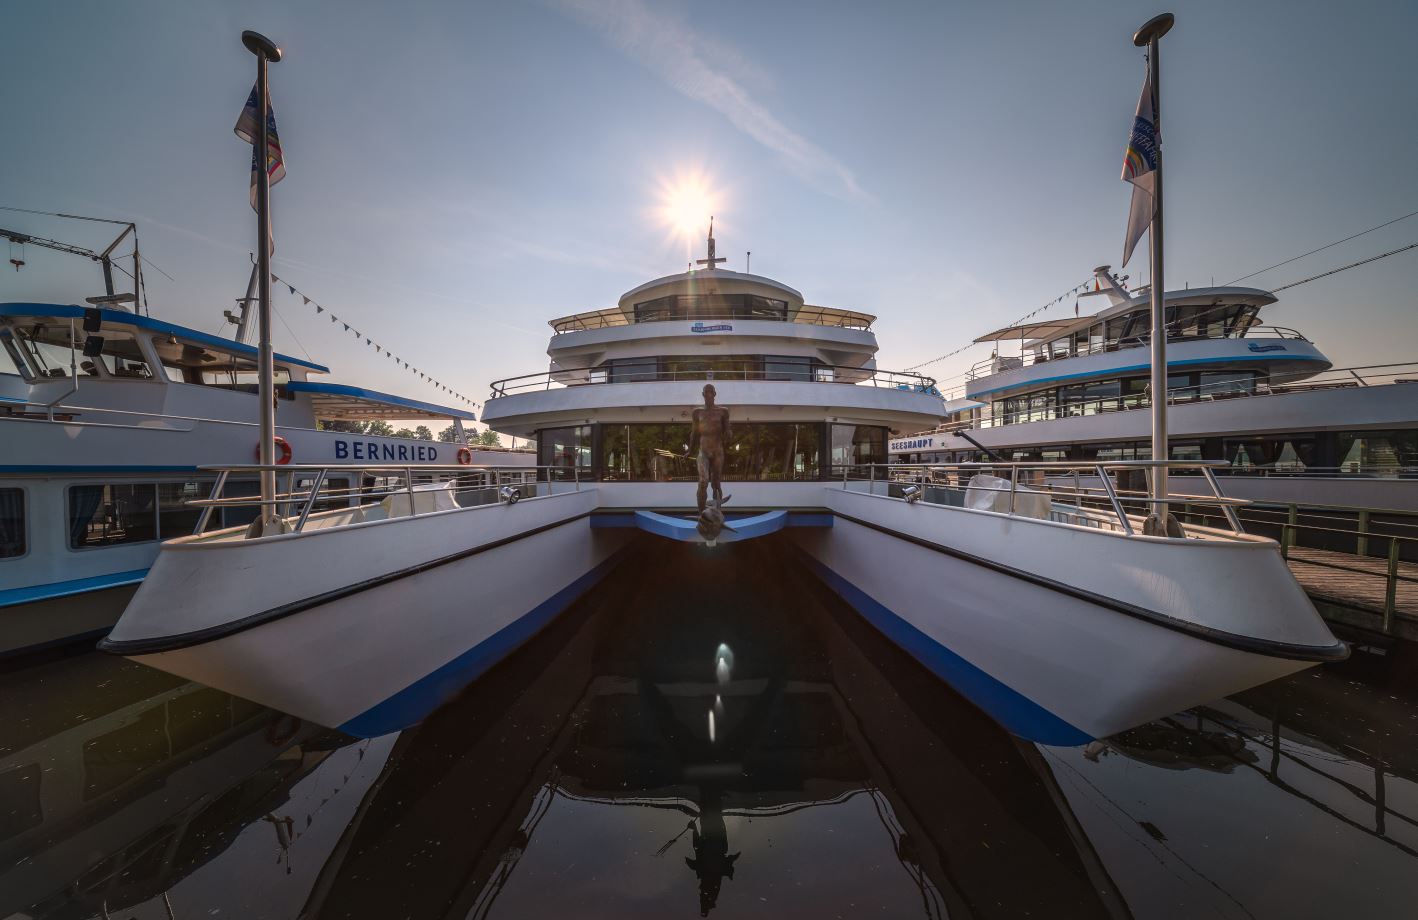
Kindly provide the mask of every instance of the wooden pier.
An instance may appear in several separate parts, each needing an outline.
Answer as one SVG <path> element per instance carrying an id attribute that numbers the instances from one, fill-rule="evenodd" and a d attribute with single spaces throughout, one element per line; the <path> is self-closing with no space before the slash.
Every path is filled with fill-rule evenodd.
<path id="1" fill-rule="evenodd" d="M 1293 546 L 1288 548 L 1287 561 L 1296 579 L 1315 602 L 1322 615 L 1338 623 L 1411 641 L 1418 641 L 1418 564 L 1330 550 Z"/>

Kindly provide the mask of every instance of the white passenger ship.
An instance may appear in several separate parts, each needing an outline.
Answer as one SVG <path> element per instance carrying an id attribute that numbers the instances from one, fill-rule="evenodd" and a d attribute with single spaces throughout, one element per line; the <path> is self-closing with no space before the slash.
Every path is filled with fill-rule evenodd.
<path id="1" fill-rule="evenodd" d="M 1209 287 L 1167 292 L 1169 441 L 1172 459 L 1223 461 L 1227 495 L 1276 502 L 1418 511 L 1418 363 L 1337 368 L 1305 335 L 1290 329 L 1262 325 L 1258 314 L 1278 301 L 1270 292 L 1246 287 Z M 1109 305 L 1093 314 L 1005 327 L 975 340 L 995 345 L 995 354 L 971 368 L 961 394 L 948 402 L 946 423 L 892 440 L 889 450 L 894 460 L 907 463 L 959 462 L 997 456 L 1006 460 L 1075 461 L 1137 459 L 1150 457 L 1150 421 L 1149 406 L 1149 309 L 1146 291 L 1127 291 L 1105 266 L 1095 270 L 1097 292 Z M 1197 479 L 1183 475 L 1173 484 L 1180 492 L 1195 491 Z"/>
<path id="2" fill-rule="evenodd" d="M 615 307 L 553 320 L 547 372 L 495 382 L 482 419 L 499 432 L 537 440 L 538 481 L 517 486 L 488 479 L 486 503 L 462 507 L 427 502 L 414 513 L 368 519 L 351 509 L 310 513 L 313 495 L 291 497 L 305 506 L 287 519 L 293 532 L 253 538 L 240 528 L 171 540 L 103 648 L 358 736 L 407 727 L 524 641 L 636 547 L 637 531 L 698 543 L 690 420 L 708 380 L 731 416 L 724 477 L 735 540 L 781 531 L 808 566 L 876 627 L 1012 731 L 1034 740 L 1074 745 L 1346 654 L 1289 573 L 1274 542 L 1243 533 L 1207 465 L 1176 460 L 1207 484 L 1222 530 L 1188 526 L 1184 537 L 1143 536 L 1137 502 L 1125 508 L 1113 486 L 1120 473 L 1157 466 L 1147 461 L 1088 462 L 1098 486 L 1051 496 L 1033 485 L 1077 467 L 1031 464 L 911 468 L 887 465 L 888 438 L 940 422 L 944 410 L 930 378 L 880 369 L 870 314 L 809 305 L 798 291 L 772 279 L 718 268 L 711 238 L 707 268 L 657 279 L 625 293 Z M 333 466 L 309 471 L 316 476 L 340 475 Z"/>
<path id="3" fill-rule="evenodd" d="M 256 348 L 133 312 L 106 294 L 97 306 L 36 303 L 0 303 L 0 656 L 103 635 L 116 620 L 158 554 L 160 541 L 193 533 L 202 513 L 184 502 L 208 495 L 217 476 L 203 466 L 249 462 L 257 450 Z M 310 379 L 330 371 L 311 361 L 276 355 L 280 455 L 288 463 L 347 463 L 351 466 L 329 480 L 322 507 L 355 504 L 361 481 L 373 475 L 357 465 L 429 468 L 458 464 L 511 465 L 528 462 L 525 453 L 466 446 L 461 424 L 475 420 L 473 413 L 362 388 Z M 433 420 L 454 426 L 458 441 L 445 442 L 322 430 L 321 423 L 377 420 Z M 255 516 L 255 508 L 226 508 L 206 516 L 205 530 L 246 524 Z M 228 494 L 256 494 L 256 479 L 238 476 L 228 484 Z M 302 488 L 302 475 L 291 473 L 288 489 Z"/>

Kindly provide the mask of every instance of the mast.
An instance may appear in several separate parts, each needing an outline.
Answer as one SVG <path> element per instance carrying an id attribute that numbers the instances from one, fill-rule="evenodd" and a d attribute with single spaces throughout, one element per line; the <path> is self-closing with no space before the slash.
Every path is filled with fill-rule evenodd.
<path id="1" fill-rule="evenodd" d="M 275 432 L 274 358 L 272 343 L 270 285 L 270 245 L 268 147 L 269 102 L 267 78 L 267 63 L 281 61 L 282 51 L 265 37 L 253 31 L 243 31 L 242 44 L 255 55 L 257 62 L 257 118 L 256 181 L 258 236 L 257 259 L 259 319 L 258 398 L 260 405 L 259 448 L 261 511 L 248 536 L 260 536 L 281 532 L 281 521 L 276 507 Z"/>
<path id="2" fill-rule="evenodd" d="M 1151 321 L 1151 457 L 1154 462 L 1170 460 L 1167 421 L 1167 379 L 1163 227 L 1163 171 L 1161 135 L 1159 41 L 1174 25 L 1174 14 L 1163 13 L 1146 22 L 1133 36 L 1134 46 L 1148 48 L 1149 83 L 1152 88 L 1152 104 L 1157 143 L 1153 196 L 1154 208 L 1149 230 L 1151 273 L 1150 303 Z M 1166 500 L 1168 496 L 1168 469 L 1164 464 L 1151 467 L 1149 497 L 1153 500 L 1144 528 L 1145 534 L 1163 536 L 1182 536 L 1180 525 L 1170 514 Z"/>

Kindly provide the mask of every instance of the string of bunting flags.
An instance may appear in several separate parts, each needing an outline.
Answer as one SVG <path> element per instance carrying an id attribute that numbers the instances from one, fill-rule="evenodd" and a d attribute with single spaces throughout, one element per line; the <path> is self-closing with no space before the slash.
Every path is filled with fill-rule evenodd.
<path id="1" fill-rule="evenodd" d="M 1095 291 L 1099 289 L 1099 284 L 1096 279 L 1090 278 L 1059 295 L 1049 302 L 1012 322 L 1009 326 L 1016 326 L 1065 301 L 1071 297 L 1075 298 L 1074 302 L 1075 316 L 1078 315 L 1079 308 L 1077 296 L 1090 290 Z M 948 353 L 905 369 L 911 371 L 942 361 L 965 351 L 974 345 L 981 343 L 971 342 Z"/>
<path id="2" fill-rule="evenodd" d="M 400 367 L 419 377 L 421 381 L 431 385 L 443 393 L 470 406 L 477 406 L 477 403 L 411 364 L 353 326 L 339 318 L 329 308 L 318 302 L 289 282 L 272 273 L 271 277 L 273 281 L 286 287 L 292 296 L 301 298 L 305 306 L 314 306 L 317 315 L 328 315 L 331 322 L 341 325 L 344 331 L 352 333 L 356 340 L 363 340 L 364 346 L 374 348 L 377 355 L 383 355 Z"/>

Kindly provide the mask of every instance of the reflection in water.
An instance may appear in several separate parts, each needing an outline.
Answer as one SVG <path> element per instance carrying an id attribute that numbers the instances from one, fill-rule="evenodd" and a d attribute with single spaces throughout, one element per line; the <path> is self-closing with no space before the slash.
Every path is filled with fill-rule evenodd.
<path id="1" fill-rule="evenodd" d="M 399 740 L 379 784 L 347 831 L 342 860 L 331 860 L 307 907 L 308 916 L 384 915 L 402 909 L 418 917 L 854 915 L 916 916 L 1127 915 L 1033 748 L 1016 742 L 849 615 L 836 618 L 823 607 L 833 601 L 788 565 L 786 552 L 771 543 L 707 550 L 649 541 L 635 570 L 619 572 L 541 641 Z M 396 877 L 379 870 L 410 852 L 419 853 Z M 1032 883 L 1017 884 L 1020 867 L 1028 865 Z"/>
<path id="2" fill-rule="evenodd" d="M 1337 670 L 1309 672 L 1076 749 L 1043 748 L 1015 740 L 873 631 L 801 571 L 784 545 L 774 539 L 710 549 L 645 540 L 633 558 L 529 645 L 412 730 L 361 742 L 118 659 L 87 654 L 0 677 L 0 916 L 74 920 L 190 918 L 785 917 L 1101 917 L 1382 915 L 1418 895 L 1418 704 L 1348 680 Z"/>

